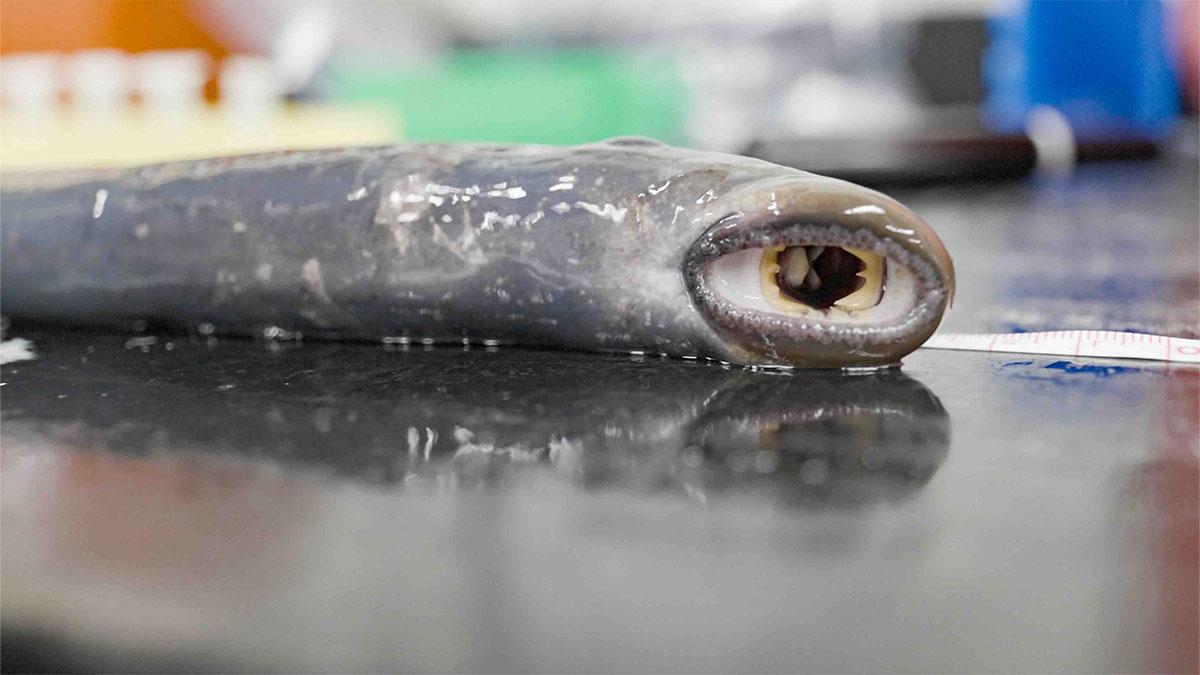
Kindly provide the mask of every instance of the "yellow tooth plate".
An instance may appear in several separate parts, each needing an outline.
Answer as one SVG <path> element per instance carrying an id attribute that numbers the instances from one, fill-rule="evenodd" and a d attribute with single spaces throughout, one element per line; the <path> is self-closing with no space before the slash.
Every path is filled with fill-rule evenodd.
<path id="1" fill-rule="evenodd" d="M 884 260 L 881 256 L 865 249 L 847 247 L 842 248 L 860 259 L 866 266 L 856 275 L 866 281 L 861 288 L 835 302 L 834 306 L 850 311 L 858 311 L 867 309 L 878 304 L 882 298 L 884 275 Z"/>
<path id="2" fill-rule="evenodd" d="M 764 249 L 760 264 L 760 286 L 765 298 L 772 306 L 790 313 L 806 314 L 814 310 L 814 308 L 794 300 L 782 294 L 776 278 L 780 271 L 779 257 L 787 246 L 776 246 Z"/>

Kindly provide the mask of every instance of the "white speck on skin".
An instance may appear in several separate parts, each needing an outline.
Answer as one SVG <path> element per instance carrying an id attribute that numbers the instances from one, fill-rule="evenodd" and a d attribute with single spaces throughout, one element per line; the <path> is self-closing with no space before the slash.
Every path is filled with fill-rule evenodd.
<path id="1" fill-rule="evenodd" d="M 266 326 L 262 332 L 262 337 L 269 341 L 285 341 L 298 339 L 298 334 L 278 326 Z"/>
<path id="2" fill-rule="evenodd" d="M 517 199 L 524 198 L 527 193 L 522 187 L 516 187 L 508 188 L 506 183 L 500 183 L 492 186 L 494 187 L 483 194 L 490 197 L 502 197 L 510 199 Z"/>
<path id="3" fill-rule="evenodd" d="M 146 223 L 139 223 L 134 228 L 133 235 L 140 240 L 144 239 L 150 234 L 150 226 Z"/>
<path id="4" fill-rule="evenodd" d="M 480 226 L 480 230 L 495 231 L 495 226 L 498 224 L 505 228 L 510 228 L 516 225 L 518 216 L 514 215 L 499 216 L 498 212 L 493 211 L 489 211 L 484 214 L 484 221 Z"/>
<path id="5" fill-rule="evenodd" d="M 302 277 L 306 285 L 312 294 L 322 302 L 331 304 L 332 300 L 328 294 L 325 286 L 319 261 L 315 258 L 311 258 L 303 264 L 302 273 Z"/>
<path id="6" fill-rule="evenodd" d="M 544 213 L 541 209 L 524 217 L 521 222 L 526 228 L 530 228 L 544 217 Z"/>
<path id="7" fill-rule="evenodd" d="M 409 426 L 407 430 L 407 449 L 409 455 L 415 455 L 418 450 L 420 442 L 420 432 L 414 427 Z"/>
<path id="8" fill-rule="evenodd" d="M 32 360 L 37 358 L 32 341 L 22 338 L 12 338 L 12 339 L 0 341 L 0 365 L 21 361 Z"/>
<path id="9" fill-rule="evenodd" d="M 574 175 L 565 175 L 560 177 L 559 178 L 559 183 L 552 185 L 548 190 L 552 192 L 554 191 L 569 190 L 573 189 L 576 178 Z"/>
<path id="10" fill-rule="evenodd" d="M 581 201 L 577 201 L 574 205 L 595 215 L 613 220 L 616 223 L 622 223 L 628 208 L 617 208 L 614 204 L 607 203 L 602 206 Z"/>
<path id="11" fill-rule="evenodd" d="M 92 211 L 92 216 L 95 220 L 102 216 L 109 193 L 106 189 L 98 189 L 95 195 L 95 199 Z"/>
<path id="12" fill-rule="evenodd" d="M 240 234 L 245 232 L 247 228 L 246 224 L 241 221 L 234 221 L 231 225 L 233 232 Z"/>
<path id="13" fill-rule="evenodd" d="M 423 453 L 424 459 L 428 460 L 430 456 L 433 447 L 438 437 L 437 431 L 429 427 L 425 427 L 426 435 L 426 442 L 423 449 Z"/>
<path id="14" fill-rule="evenodd" d="M 271 280 L 273 269 L 272 263 L 262 263 L 257 268 L 255 273 L 257 278 L 262 281 L 267 282 Z"/>
<path id="15" fill-rule="evenodd" d="M 560 202 L 550 207 L 551 210 L 559 214 L 564 214 L 570 211 L 570 205 L 565 202 Z"/>
<path id="16" fill-rule="evenodd" d="M 125 345 L 125 349 L 140 348 L 147 348 L 156 344 L 157 342 L 157 337 L 153 336 L 140 336 L 126 340 Z"/>
<path id="17" fill-rule="evenodd" d="M 366 196 L 368 192 L 367 188 L 364 186 L 346 195 L 346 199 L 351 202 L 360 200 Z"/>

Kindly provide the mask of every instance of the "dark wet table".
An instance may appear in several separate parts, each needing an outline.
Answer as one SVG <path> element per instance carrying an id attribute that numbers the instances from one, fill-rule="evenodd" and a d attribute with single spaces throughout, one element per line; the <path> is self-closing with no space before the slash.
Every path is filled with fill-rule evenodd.
<path id="1" fill-rule="evenodd" d="M 708 362 L 477 348 L 245 341 L 182 335 L 92 335 L 16 325 L 8 334 L 33 340 L 38 358 L 2 368 L 2 624 L 4 670 L 571 671 L 1189 671 L 1197 668 L 1197 507 L 1200 369 L 1156 363 L 919 350 L 898 370 L 864 374 L 750 371 Z M 1197 165 L 1194 150 L 1146 164 L 1088 166 L 1072 177 L 985 187 L 945 187 L 900 195 L 941 232 L 959 267 L 959 293 L 945 328 L 956 331 L 1110 328 L 1197 337 L 1200 289 Z"/>

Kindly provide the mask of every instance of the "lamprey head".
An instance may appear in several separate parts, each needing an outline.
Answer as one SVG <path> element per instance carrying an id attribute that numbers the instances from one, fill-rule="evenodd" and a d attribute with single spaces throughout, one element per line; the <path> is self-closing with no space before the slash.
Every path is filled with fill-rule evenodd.
<path id="1" fill-rule="evenodd" d="M 934 231 L 912 211 L 885 195 L 842 181 L 815 176 L 759 182 L 732 193 L 720 202 L 720 216 L 690 248 L 683 271 L 692 297 L 712 327 L 735 346 L 735 357 L 746 362 L 813 367 L 863 367 L 893 365 L 920 345 L 936 328 L 955 291 L 952 261 Z"/>

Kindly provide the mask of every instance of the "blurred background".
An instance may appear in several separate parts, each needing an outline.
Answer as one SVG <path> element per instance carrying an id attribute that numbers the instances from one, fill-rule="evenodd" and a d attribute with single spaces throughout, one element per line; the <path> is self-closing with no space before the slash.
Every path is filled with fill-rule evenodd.
<path id="1" fill-rule="evenodd" d="M 17 326 L 39 356 L 3 368 L 1 672 L 610 672 L 1196 672 L 1200 371 L 1141 362 L 917 350 L 898 372 L 783 376 L 679 360 L 504 350 L 83 333 Z M 404 0 L 0 0 L 0 169 L 112 166 L 277 149 L 421 141 L 583 143 L 623 134 L 757 157 L 886 189 L 931 222 L 956 258 L 957 304 L 942 328 L 955 332 L 1118 330 L 1200 339 L 1200 212 L 1196 129 L 1198 0 Z"/>
<path id="2" fill-rule="evenodd" d="M 743 0 L 734 7 L 723 0 L 556 0 L 408 0 L 392 2 L 297 0 L 5 0 L 0 6 L 0 164 L 6 169 L 129 164 L 270 149 L 411 141 L 487 141 L 573 144 L 622 135 L 647 135 L 670 143 L 749 154 L 874 185 L 1024 176 L 1039 164 L 1061 170 L 1080 160 L 1150 157 L 1196 107 L 1197 2 L 1148 0 L 1109 1 L 925 0 L 897 3 L 878 0 Z"/>

